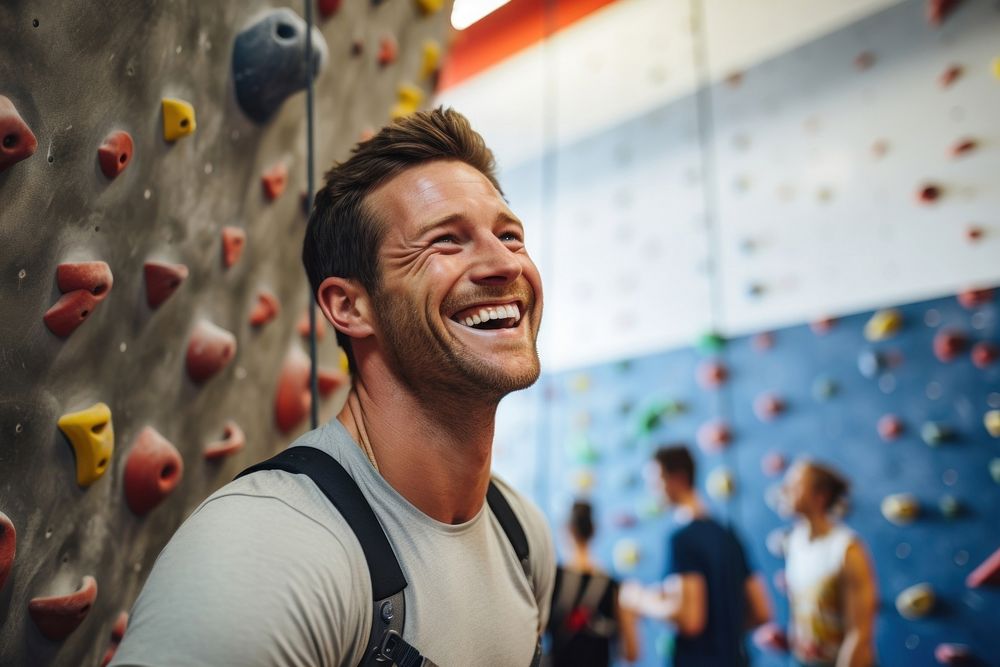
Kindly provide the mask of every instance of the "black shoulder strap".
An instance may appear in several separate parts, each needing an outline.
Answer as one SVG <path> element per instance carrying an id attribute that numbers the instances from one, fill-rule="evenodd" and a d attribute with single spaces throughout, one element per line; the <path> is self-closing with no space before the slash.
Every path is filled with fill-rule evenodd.
<path id="1" fill-rule="evenodd" d="M 496 517 L 513 548 L 517 557 L 528 575 L 530 583 L 529 558 L 529 544 L 522 526 L 513 511 L 506 498 L 491 479 L 487 492 L 487 501 L 493 513 Z"/>

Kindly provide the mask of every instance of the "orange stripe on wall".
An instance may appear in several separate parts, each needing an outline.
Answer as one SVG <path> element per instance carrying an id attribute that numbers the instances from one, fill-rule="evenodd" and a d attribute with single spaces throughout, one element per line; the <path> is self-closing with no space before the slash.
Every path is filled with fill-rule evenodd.
<path id="1" fill-rule="evenodd" d="M 453 31 L 452 43 L 442 69 L 438 85 L 441 90 L 454 86 L 505 59 L 543 40 L 549 32 L 553 33 L 566 27 L 616 0 L 513 0 L 463 31 Z M 546 25 L 546 15 L 551 6 L 551 27 Z"/>

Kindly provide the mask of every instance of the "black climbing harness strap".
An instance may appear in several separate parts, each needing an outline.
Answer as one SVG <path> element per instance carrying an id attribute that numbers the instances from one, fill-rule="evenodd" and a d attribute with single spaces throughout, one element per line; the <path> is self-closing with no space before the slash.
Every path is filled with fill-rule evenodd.
<path id="1" fill-rule="evenodd" d="M 373 614 L 370 636 L 360 667 L 437 667 L 434 663 L 425 657 L 402 637 L 405 620 L 405 604 L 404 591 L 407 583 L 383 528 L 357 484 L 337 460 L 318 449 L 308 446 L 297 446 L 286 449 L 272 458 L 247 468 L 237 478 L 262 470 L 276 470 L 308 476 L 339 511 L 354 532 L 362 548 L 370 572 L 373 591 Z M 528 542 L 522 527 L 506 499 L 491 481 L 487 493 L 487 501 L 530 579 Z M 531 667 L 539 667 L 541 655 L 541 645 L 538 641 Z"/>

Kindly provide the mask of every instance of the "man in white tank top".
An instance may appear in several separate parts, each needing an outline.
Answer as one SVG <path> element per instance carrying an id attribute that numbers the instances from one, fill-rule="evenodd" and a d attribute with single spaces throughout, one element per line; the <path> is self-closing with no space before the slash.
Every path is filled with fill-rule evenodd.
<path id="1" fill-rule="evenodd" d="M 787 542 L 785 575 L 790 602 L 791 648 L 797 661 L 804 666 L 869 667 L 876 663 L 873 636 L 877 597 L 874 573 L 863 541 L 836 517 L 848 491 L 848 483 L 832 469 L 814 462 L 805 461 L 792 466 L 786 478 L 786 490 L 791 508 L 801 519 L 792 530 Z"/>

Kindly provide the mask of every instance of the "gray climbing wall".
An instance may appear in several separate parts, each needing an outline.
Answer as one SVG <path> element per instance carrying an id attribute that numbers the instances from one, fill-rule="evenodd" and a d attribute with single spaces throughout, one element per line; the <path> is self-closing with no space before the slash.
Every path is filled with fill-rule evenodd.
<path id="1" fill-rule="evenodd" d="M 66 2 L 13 0 L 0 4 L 0 89 L 38 142 L 34 154 L 17 161 L 30 139 L 0 98 L 0 249 L 0 665 L 100 665 L 119 614 L 131 606 L 154 559 L 177 525 L 202 499 L 250 463 L 268 456 L 307 427 L 304 372 L 307 348 L 299 329 L 310 298 L 299 258 L 305 218 L 301 201 L 307 185 L 306 94 L 293 94 L 262 124 L 249 119 L 237 100 L 232 54 L 237 34 L 280 5 L 263 2 Z M 343 159 L 362 133 L 379 127 L 395 113 L 425 105 L 435 78 L 429 52 L 443 41 L 450 2 L 435 12 L 434 2 L 351 0 L 331 14 L 313 13 L 327 53 L 315 81 L 317 180 L 334 159 Z M 319 348 L 325 417 L 334 411 L 345 387 L 333 331 L 323 328 Z M 281 62 L 292 49 L 304 60 L 304 23 L 286 15 L 266 30 L 260 48 L 277 49 L 266 62 Z M 58 279 L 60 264 L 104 261 L 114 276 L 110 291 L 83 275 L 80 283 Z M 192 104 L 195 118 L 173 128 L 194 132 L 170 142 L 164 139 L 164 97 Z M 112 417 L 80 418 L 78 434 L 93 447 L 75 449 L 57 424 L 62 417 L 104 403 Z M 115 131 L 126 131 L 134 142 L 130 156 L 120 148 L 103 167 L 98 148 Z M 166 272 L 158 306 L 151 308 L 147 291 L 157 278 L 143 275 L 147 262 L 160 262 Z M 263 81 L 250 96 L 259 101 L 295 74 L 254 71 Z M 245 234 L 242 250 L 224 261 L 223 227 Z M 56 303 L 67 304 L 71 332 L 43 319 Z M 201 321 L 226 329 L 233 338 L 197 340 Z M 205 450 L 232 435 L 209 461 Z M 92 601 L 85 577 L 93 577 L 97 593 Z M 298 2 L 290 7 L 301 17 L 306 9 Z M 266 171 L 280 177 L 265 184 Z"/>

